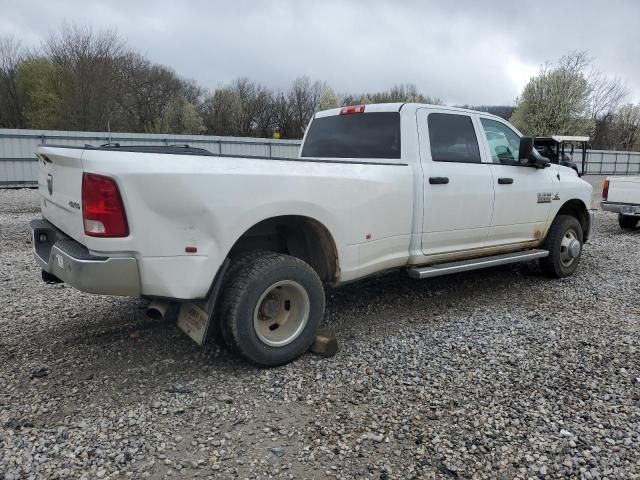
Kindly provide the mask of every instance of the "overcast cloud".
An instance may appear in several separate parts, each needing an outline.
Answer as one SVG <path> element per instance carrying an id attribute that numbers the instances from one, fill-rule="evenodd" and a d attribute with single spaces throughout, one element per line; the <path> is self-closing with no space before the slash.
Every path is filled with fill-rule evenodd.
<path id="1" fill-rule="evenodd" d="M 449 104 L 512 104 L 529 77 L 547 60 L 555 60 L 570 50 L 589 50 L 596 68 L 623 79 L 631 91 L 631 100 L 640 102 L 640 0 L 583 1 L 546 1 L 522 2 L 513 0 L 477 1 L 261 1 L 194 1 L 74 0 L 64 1 L 0 0 L 0 34 L 12 34 L 30 46 L 38 46 L 42 38 L 65 21 L 91 25 L 95 28 L 115 28 L 127 41 L 129 46 L 155 61 L 172 67 L 182 76 L 194 79 L 207 88 L 214 88 L 238 77 L 245 76 L 274 88 L 286 88 L 295 77 L 303 75 L 326 81 L 339 93 L 385 90 L 396 83 L 415 83 L 424 94 L 439 97 Z"/>

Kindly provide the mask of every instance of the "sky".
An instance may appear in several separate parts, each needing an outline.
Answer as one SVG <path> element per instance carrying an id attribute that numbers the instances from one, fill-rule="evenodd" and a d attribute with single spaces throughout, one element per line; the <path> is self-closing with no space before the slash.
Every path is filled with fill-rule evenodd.
<path id="1" fill-rule="evenodd" d="M 226 84 L 238 77 L 247 77 L 272 88 L 286 89 L 295 78 L 303 75 L 326 82 L 338 93 L 358 93 L 385 90 L 398 83 L 413 83 L 423 93 L 455 105 L 513 104 L 530 77 L 547 61 L 554 62 L 571 50 L 589 51 L 595 68 L 624 81 L 630 92 L 630 101 L 640 102 L 640 0 L 539 0 L 526 2 L 514 0 L 397 1 L 361 0 L 272 0 L 268 1 L 224 0 L 215 1 L 163 0 L 150 1 L 136 0 L 0 0 L 0 35 L 13 35 L 29 47 L 37 48 L 46 37 L 66 22 L 88 25 L 95 29 L 115 29 L 131 48 L 210 89 Z"/>

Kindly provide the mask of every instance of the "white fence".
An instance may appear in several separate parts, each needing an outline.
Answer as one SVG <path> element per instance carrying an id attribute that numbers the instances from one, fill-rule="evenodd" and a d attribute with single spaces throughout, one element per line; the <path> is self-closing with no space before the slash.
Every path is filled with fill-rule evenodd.
<path id="1" fill-rule="evenodd" d="M 124 133 L 84 132 L 41 130 L 0 129 L 0 187 L 12 187 L 33 186 L 37 185 L 37 163 L 34 152 L 38 144 L 80 146 L 90 144 L 96 146 L 109 142 L 118 143 L 123 146 L 146 145 L 165 145 L 184 144 L 205 149 L 217 154 L 261 156 L 287 158 L 294 158 L 298 155 L 300 140 L 279 140 L 236 137 L 229 137 L 194 135 L 148 134 Z"/>
<path id="2" fill-rule="evenodd" d="M 288 158 L 294 158 L 298 155 L 300 140 L 279 140 L 233 137 L 190 135 L 116 133 L 79 132 L 0 129 L 0 187 L 9 187 L 34 186 L 37 182 L 37 164 L 34 153 L 37 144 L 81 146 L 87 144 L 98 145 L 110 142 L 118 143 L 122 145 L 157 145 L 188 144 L 194 147 L 200 147 L 215 153 L 243 156 L 247 155 Z M 614 174 L 619 175 L 640 174 L 640 152 L 605 151 L 601 150 L 587 150 L 585 174 Z M 578 151 L 574 155 L 574 161 L 581 169 L 581 155 Z"/>
<path id="3" fill-rule="evenodd" d="M 588 150 L 587 155 L 585 169 L 585 174 L 613 174 L 617 175 L 640 174 L 640 152 L 613 151 L 599 150 Z M 574 153 L 574 161 L 581 169 L 581 157 L 580 153 Z"/>

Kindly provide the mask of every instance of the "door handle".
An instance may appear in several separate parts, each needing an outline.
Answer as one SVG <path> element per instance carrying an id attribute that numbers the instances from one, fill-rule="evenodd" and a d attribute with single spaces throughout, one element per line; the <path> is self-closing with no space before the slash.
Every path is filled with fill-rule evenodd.
<path id="1" fill-rule="evenodd" d="M 498 183 L 501 184 L 513 184 L 513 178 L 498 178 Z"/>
<path id="2" fill-rule="evenodd" d="M 429 177 L 429 183 L 432 184 L 448 184 L 449 182 L 449 178 L 447 177 Z"/>

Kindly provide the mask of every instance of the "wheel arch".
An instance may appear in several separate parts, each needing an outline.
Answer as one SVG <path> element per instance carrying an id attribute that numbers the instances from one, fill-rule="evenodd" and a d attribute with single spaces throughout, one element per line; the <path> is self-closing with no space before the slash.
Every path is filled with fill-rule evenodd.
<path id="1" fill-rule="evenodd" d="M 556 213 L 555 219 L 559 215 L 569 215 L 575 217 L 580 222 L 583 233 L 583 241 L 586 242 L 589 237 L 591 229 L 589 212 L 587 207 L 581 199 L 572 199 L 565 202 Z"/>
<path id="2" fill-rule="evenodd" d="M 307 262 L 316 272 L 323 282 L 335 283 L 339 275 L 339 259 L 337 247 L 334 237 L 326 226 L 316 219 L 302 215 L 282 215 L 266 218 L 256 223 L 244 231 L 238 238 L 230 249 L 227 256 L 231 261 L 240 254 L 254 250 L 267 250 L 290 255 Z"/>

